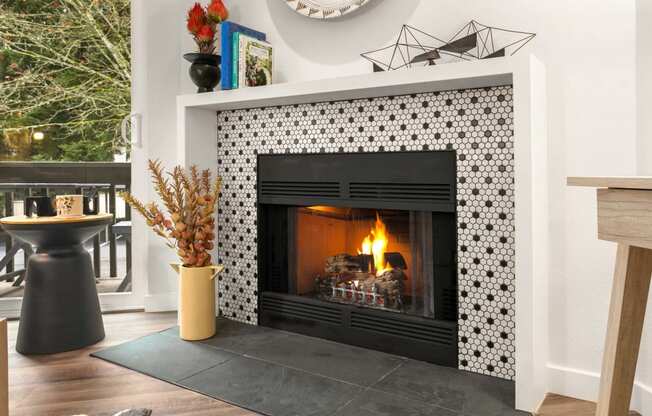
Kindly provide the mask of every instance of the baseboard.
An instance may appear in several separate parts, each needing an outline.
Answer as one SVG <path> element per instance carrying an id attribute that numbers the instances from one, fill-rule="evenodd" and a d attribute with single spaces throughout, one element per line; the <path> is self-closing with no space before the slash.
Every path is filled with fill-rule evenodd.
<path id="1" fill-rule="evenodd" d="M 549 389 L 550 392 L 589 401 L 596 401 L 598 396 L 600 376 L 599 373 L 585 371 L 578 369 L 560 366 L 552 364 L 548 364 L 547 368 Z M 634 387 L 631 408 L 637 411 L 643 415 L 652 414 L 652 387 L 636 381 Z"/>
<path id="2" fill-rule="evenodd" d="M 146 312 L 161 312 L 176 311 L 178 303 L 178 294 L 175 292 L 168 292 L 170 293 L 165 293 L 150 295 L 146 295 L 144 299 L 144 306 Z"/>

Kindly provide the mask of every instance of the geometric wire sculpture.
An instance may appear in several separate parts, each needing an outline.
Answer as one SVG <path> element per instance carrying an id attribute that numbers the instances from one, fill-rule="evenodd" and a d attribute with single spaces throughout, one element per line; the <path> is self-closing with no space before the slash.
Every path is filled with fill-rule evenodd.
<path id="1" fill-rule="evenodd" d="M 488 59 L 513 55 L 535 37 L 536 33 L 517 31 L 484 25 L 472 19 L 447 41 L 441 39 L 409 25 L 403 25 L 395 43 L 391 45 L 372 51 L 362 53 L 361 56 L 373 63 L 374 72 L 387 71 L 420 66 L 428 66 L 460 61 Z"/>

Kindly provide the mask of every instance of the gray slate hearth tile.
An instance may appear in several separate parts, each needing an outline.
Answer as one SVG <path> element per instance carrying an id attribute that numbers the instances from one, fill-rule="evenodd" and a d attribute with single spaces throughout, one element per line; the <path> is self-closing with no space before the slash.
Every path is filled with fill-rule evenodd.
<path id="1" fill-rule="evenodd" d="M 155 334 L 137 340 L 103 350 L 91 355 L 112 362 L 142 373 L 171 382 L 176 382 L 206 369 L 234 358 L 236 355 L 229 352 L 217 350 L 198 343 L 187 342 L 177 338 Z"/>
<path id="2" fill-rule="evenodd" d="M 331 415 L 335 409 L 341 407 L 362 391 L 362 387 L 292 369 L 275 364 L 245 357 L 239 357 L 202 372 L 182 381 L 184 386 L 210 396 L 223 399 L 254 411 L 277 416 L 321 416 Z"/>
<path id="3" fill-rule="evenodd" d="M 287 338 L 271 340 L 270 342 L 256 346 L 248 350 L 247 355 L 301 370 L 363 386 L 369 386 L 394 369 L 407 359 L 400 357 L 376 351 L 291 333 Z"/>
<path id="4" fill-rule="evenodd" d="M 514 410 L 514 402 L 515 388 L 513 382 L 454 369 L 411 360 L 404 364 L 372 387 L 376 389 L 410 398 L 453 410 L 466 416 L 510 416 L 527 415 L 527 413 L 519 412 Z"/>
<path id="5" fill-rule="evenodd" d="M 460 416 L 451 410 L 446 409 L 409 398 L 403 397 L 372 389 L 368 389 L 359 395 L 351 402 L 336 412 L 334 416 Z"/>
<path id="6" fill-rule="evenodd" d="M 280 342 L 288 337 L 290 334 L 286 332 L 265 327 L 250 325 L 222 318 L 217 318 L 217 331 L 214 337 L 206 340 L 198 341 L 203 344 L 239 354 L 246 354 L 253 349 L 264 348 L 269 342 L 274 341 Z M 160 333 L 167 336 L 179 337 L 179 327 L 176 326 Z"/>

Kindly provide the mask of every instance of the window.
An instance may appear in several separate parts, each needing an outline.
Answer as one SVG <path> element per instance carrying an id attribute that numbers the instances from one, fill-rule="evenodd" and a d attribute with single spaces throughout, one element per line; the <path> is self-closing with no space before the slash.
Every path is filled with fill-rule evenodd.
<path id="1" fill-rule="evenodd" d="M 98 292 L 130 292 L 130 211 L 116 193 L 130 187 L 130 167 L 128 163 L 117 163 L 127 159 L 127 147 L 121 136 L 121 122 L 131 111 L 131 0 L 0 0 L 0 216 L 24 214 L 26 197 L 39 195 L 84 194 L 97 200 L 101 211 L 115 213 L 116 222 L 126 221 L 115 227 L 108 227 L 86 244 L 87 251 L 92 252 Z M 6 256 L 10 260 L 0 271 L 0 298 L 17 298 L 22 296 L 24 273 L 27 256 L 21 252 L 11 255 L 16 242 L 0 230 L 0 262 Z M 9 162 L 24 162 L 20 166 Z"/>
<path id="2" fill-rule="evenodd" d="M 120 122 L 130 112 L 131 104 L 130 88 L 131 80 L 130 55 L 130 0 L 3 0 L 0 4 L 0 139 L 0 160 L 22 160 L 113 161 L 115 153 L 120 151 Z"/>

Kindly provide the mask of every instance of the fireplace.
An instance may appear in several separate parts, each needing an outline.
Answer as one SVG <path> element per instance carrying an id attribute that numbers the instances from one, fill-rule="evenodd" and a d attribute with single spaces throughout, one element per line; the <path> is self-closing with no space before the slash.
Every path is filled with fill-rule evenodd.
<path id="1" fill-rule="evenodd" d="M 456 155 L 454 151 L 425 151 L 388 153 L 259 155 L 257 169 L 258 175 L 259 229 L 258 233 L 259 265 L 259 317 L 260 324 L 425 360 L 444 365 L 457 366 L 457 230 L 456 207 Z"/>

